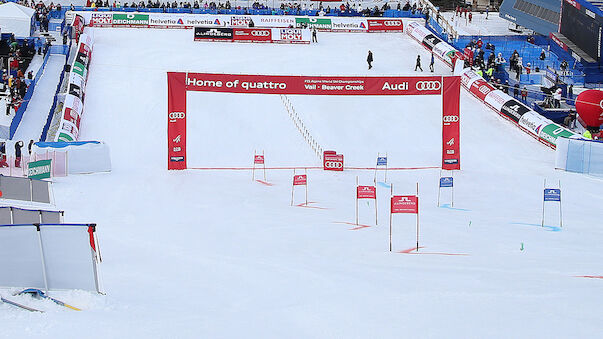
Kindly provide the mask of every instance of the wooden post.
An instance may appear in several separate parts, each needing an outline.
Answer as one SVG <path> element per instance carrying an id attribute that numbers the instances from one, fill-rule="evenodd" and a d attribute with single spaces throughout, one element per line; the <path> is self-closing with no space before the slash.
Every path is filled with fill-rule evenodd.
<path id="1" fill-rule="evenodd" d="M 291 183 L 292 183 L 291 196 L 291 206 L 293 206 L 294 196 L 294 181 L 295 173 L 295 169 L 293 169 L 293 177 Z"/>
<path id="2" fill-rule="evenodd" d="M 561 191 L 561 187 L 560 180 L 558 181 L 558 185 L 560 192 L 559 210 L 560 222 L 560 227 L 562 227 L 562 206 Z"/>
<path id="3" fill-rule="evenodd" d="M 419 185 L 418 181 L 416 186 L 417 192 L 416 191 L 417 196 L 417 208 L 416 223 L 417 221 L 416 228 L 416 250 L 418 253 L 419 247 L 419 205 Z"/>
<path id="4" fill-rule="evenodd" d="M 544 227 L 545 210 L 545 206 L 544 191 L 546 188 L 546 177 L 544 180 L 543 191 L 542 190 L 543 194 L 542 213 L 542 218 L 541 227 Z"/>
<path id="5" fill-rule="evenodd" d="M 266 178 L 266 173 L 265 158 L 264 150 L 262 150 L 262 155 L 264 160 L 263 161 L 263 167 L 264 181 L 268 180 Z"/>
<path id="6" fill-rule="evenodd" d="M 378 224 L 378 217 L 377 200 L 377 192 L 376 181 L 374 181 L 375 191 L 375 197 L 374 201 L 375 209 L 375 213 L 376 227 Z"/>
<path id="7" fill-rule="evenodd" d="M 307 174 L 307 170 L 308 169 L 304 168 L 304 173 L 306 176 L 306 183 L 305 188 L 306 186 L 305 195 L 305 203 L 307 207 L 308 204 L 308 185 Z"/>

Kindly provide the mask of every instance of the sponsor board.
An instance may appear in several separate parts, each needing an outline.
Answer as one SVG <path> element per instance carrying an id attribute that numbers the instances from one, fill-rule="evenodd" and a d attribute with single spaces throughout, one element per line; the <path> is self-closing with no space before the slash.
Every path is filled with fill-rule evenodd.
<path id="1" fill-rule="evenodd" d="M 95 27 L 108 27 L 112 26 L 113 20 L 113 15 L 111 14 L 97 13 L 93 13 L 90 19 L 89 24 L 90 26 Z"/>
<path id="2" fill-rule="evenodd" d="M 495 90 L 488 93 L 485 98 L 484 101 L 498 112 L 500 112 L 502 108 L 505 103 L 512 99 L 513 98 L 500 90 Z"/>
<path id="3" fill-rule="evenodd" d="M 440 180 L 439 187 L 442 188 L 449 188 L 453 187 L 453 177 L 441 177 Z"/>
<path id="4" fill-rule="evenodd" d="M 433 34 L 429 34 L 425 36 L 422 41 L 422 44 L 430 50 L 433 50 L 434 46 L 442 42 L 438 37 Z"/>
<path id="5" fill-rule="evenodd" d="M 185 83 L 189 90 L 198 91 L 241 93 L 284 94 L 331 95 L 440 95 L 442 90 L 441 77 L 437 76 L 429 77 L 330 77 L 250 75 L 197 73 L 189 73 Z"/>
<path id="6" fill-rule="evenodd" d="M 344 158 L 342 154 L 324 154 L 323 159 L 323 168 L 324 170 L 335 171 L 343 171 L 344 169 Z"/>
<path id="7" fill-rule="evenodd" d="M 403 32 L 403 23 L 401 19 L 390 19 L 367 19 L 368 25 L 368 32 Z"/>
<path id="8" fill-rule="evenodd" d="M 309 29 L 291 28 L 278 29 L 272 28 L 272 41 L 276 43 L 310 43 L 311 39 L 311 34 Z"/>
<path id="9" fill-rule="evenodd" d="M 477 79 L 477 80 L 473 82 L 469 90 L 481 100 L 484 101 L 486 96 L 491 92 L 495 90 L 495 88 L 493 87 L 487 82 L 483 79 Z"/>
<path id="10" fill-rule="evenodd" d="M 362 19 L 350 18 L 345 18 L 333 17 L 331 20 L 331 24 L 332 26 L 330 31 L 337 32 L 367 32 L 368 25 L 367 20 Z"/>
<path id="11" fill-rule="evenodd" d="M 418 197 L 413 195 L 409 195 L 407 196 L 392 196 L 391 199 L 391 206 L 390 204 L 391 213 L 407 213 L 418 214 Z"/>
<path id="12" fill-rule="evenodd" d="M 149 23 L 149 14 L 125 13 L 127 14 L 113 14 L 112 23 L 113 26 L 140 27 L 148 27 Z"/>
<path id="13" fill-rule="evenodd" d="M 252 21 L 251 17 L 247 16 L 231 16 L 230 21 L 230 26 L 235 27 L 249 27 L 250 22 Z"/>
<path id="14" fill-rule="evenodd" d="M 523 115 L 519 121 L 519 125 L 524 128 L 533 135 L 538 136 L 542 128 L 550 124 L 550 121 L 534 111 L 529 111 Z"/>
<path id="15" fill-rule="evenodd" d="M 51 165 L 52 159 L 42 160 L 28 163 L 28 171 L 27 169 L 28 178 L 35 179 L 47 179 L 51 178 Z"/>
<path id="16" fill-rule="evenodd" d="M 229 41 L 233 41 L 233 28 L 222 28 L 200 27 L 195 27 L 194 32 L 194 41 L 223 41 L 227 42 Z"/>
<path id="17" fill-rule="evenodd" d="M 540 129 L 539 137 L 550 143 L 554 145 L 556 144 L 556 139 L 559 137 L 569 138 L 575 134 L 559 125 L 551 123 Z"/>
<path id="18" fill-rule="evenodd" d="M 233 40 L 241 42 L 272 42 L 272 33 L 271 29 L 242 28 L 233 28 Z"/>
<path id="19" fill-rule="evenodd" d="M 550 34 L 549 32 L 549 38 L 563 49 L 566 51 L 568 51 L 568 47 L 564 42 L 559 39 L 551 32 Z"/>
<path id="20" fill-rule="evenodd" d="M 80 122 L 81 116 L 76 112 L 72 109 L 68 107 L 64 109 L 63 115 L 63 119 L 70 122 L 76 126 L 79 129 Z"/>
<path id="21" fill-rule="evenodd" d="M 456 50 L 451 46 L 445 42 L 441 42 L 441 43 L 436 44 L 433 49 L 434 54 L 438 55 L 439 56 L 447 63 L 451 66 L 454 64 L 454 60 L 456 60 L 455 53 Z"/>
<path id="22" fill-rule="evenodd" d="M 471 84 L 478 79 L 482 78 L 476 73 L 472 70 L 468 68 L 462 73 L 461 78 L 461 84 L 466 88 L 470 88 Z"/>
<path id="23" fill-rule="evenodd" d="M 406 31 L 409 35 L 415 39 L 420 43 L 422 43 L 425 37 L 431 33 L 430 31 L 418 23 L 419 22 L 412 22 L 408 23 Z"/>
<path id="24" fill-rule="evenodd" d="M 524 113 L 525 114 L 531 110 L 523 104 L 514 99 L 511 99 L 504 103 L 500 110 L 502 114 L 509 118 L 518 123 Z"/>
<path id="25" fill-rule="evenodd" d="M 544 201 L 555 201 L 560 202 L 561 200 L 561 189 L 544 189 Z"/>
<path id="26" fill-rule="evenodd" d="M 255 155 L 254 158 L 254 164 L 264 164 L 264 155 Z"/>
<path id="27" fill-rule="evenodd" d="M 293 180 L 293 186 L 302 185 L 307 185 L 307 175 L 303 174 L 305 175 L 294 175 Z"/>
<path id="28" fill-rule="evenodd" d="M 320 18 L 312 17 L 295 18 L 295 27 L 300 27 L 315 28 L 318 30 L 330 30 L 332 27 L 332 22 L 330 18 L 326 18 L 318 17 Z"/>
<path id="29" fill-rule="evenodd" d="M 357 199 L 376 199 L 376 187 L 374 186 L 357 186 Z"/>

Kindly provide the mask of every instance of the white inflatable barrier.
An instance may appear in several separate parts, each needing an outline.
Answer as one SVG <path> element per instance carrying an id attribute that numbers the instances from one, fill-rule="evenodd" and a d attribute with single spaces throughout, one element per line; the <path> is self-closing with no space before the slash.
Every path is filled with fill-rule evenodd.
<path id="1" fill-rule="evenodd" d="M 595 176 L 603 177 L 603 142 L 576 138 L 558 138 L 557 143 L 555 165 L 556 169 L 562 169 L 571 172 L 588 174 Z"/>
<path id="2" fill-rule="evenodd" d="M 82 142 L 41 142 L 35 143 L 32 149 L 34 153 L 40 153 L 60 151 L 67 154 L 67 166 L 69 174 L 79 174 L 101 172 L 107 172 L 111 171 L 111 163 L 109 147 L 104 142 L 92 141 L 86 141 Z"/>

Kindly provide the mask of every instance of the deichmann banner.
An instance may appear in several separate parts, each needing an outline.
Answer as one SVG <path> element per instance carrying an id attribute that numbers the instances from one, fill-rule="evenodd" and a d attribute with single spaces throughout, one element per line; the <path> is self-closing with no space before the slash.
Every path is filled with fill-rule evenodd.
<path id="1" fill-rule="evenodd" d="M 37 161 L 28 163 L 28 178 L 37 179 L 47 179 L 51 178 L 51 164 L 52 160 L 41 160 Z"/>
<path id="2" fill-rule="evenodd" d="M 295 19 L 296 27 L 300 27 L 315 28 L 318 30 L 331 30 L 332 26 L 332 22 L 330 18 L 314 17 L 299 17 Z"/>
<path id="3" fill-rule="evenodd" d="M 458 99 L 460 96 L 460 77 L 445 77 L 443 80 L 443 92 L 442 96 L 443 102 L 442 147 L 442 169 L 449 170 L 460 170 L 460 108 Z"/>
<path id="4" fill-rule="evenodd" d="M 460 77 L 443 77 L 437 76 L 415 77 L 390 77 L 296 76 L 250 75 L 168 72 L 168 169 L 186 169 L 186 91 L 224 92 L 229 93 L 282 94 L 320 95 L 442 95 L 443 84 L 448 87 L 449 95 L 443 95 L 444 109 L 445 115 L 455 115 L 458 120 Z M 447 139 L 445 149 L 448 153 L 447 167 L 460 167 L 460 157 L 458 143 L 458 121 L 449 125 L 446 135 L 456 140 Z"/>

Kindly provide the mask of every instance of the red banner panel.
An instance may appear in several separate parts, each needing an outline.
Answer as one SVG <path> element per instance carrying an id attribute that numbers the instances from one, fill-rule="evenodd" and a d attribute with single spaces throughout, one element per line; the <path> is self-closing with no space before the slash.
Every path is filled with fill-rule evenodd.
<path id="1" fill-rule="evenodd" d="M 412 195 L 408 196 L 391 196 L 391 213 L 407 213 L 418 214 L 418 196 Z"/>
<path id="2" fill-rule="evenodd" d="M 250 42 L 263 42 L 270 43 L 272 40 L 272 29 L 247 28 L 233 28 L 233 41 Z"/>
<path id="3" fill-rule="evenodd" d="M 264 164 L 264 156 L 262 155 L 255 155 L 254 158 L 254 164 Z"/>
<path id="4" fill-rule="evenodd" d="M 307 175 L 303 174 L 305 175 L 294 175 L 293 180 L 293 184 L 294 186 L 299 185 L 307 185 Z"/>
<path id="5" fill-rule="evenodd" d="M 368 32 L 403 32 L 403 23 L 401 19 L 368 19 Z"/>
<path id="6" fill-rule="evenodd" d="M 342 154 L 324 154 L 323 159 L 323 170 L 338 171 L 343 171 L 344 167 L 344 158 Z"/>
<path id="7" fill-rule="evenodd" d="M 186 94 L 185 85 L 186 73 L 180 73 L 168 72 L 168 136 L 168 169 L 186 169 Z"/>
<path id="8" fill-rule="evenodd" d="M 258 75 L 214 74 L 206 73 L 189 73 L 186 82 L 186 89 L 193 91 L 226 92 L 233 93 L 322 95 L 440 95 L 442 90 L 442 77 L 438 76 L 412 77 L 355 77 L 335 76 L 331 77 L 325 76 L 292 76 Z"/>
<path id="9" fill-rule="evenodd" d="M 459 103 L 461 82 L 460 84 L 460 77 L 455 76 L 453 77 L 445 77 L 443 83 L 443 116 L 442 139 L 443 146 L 442 153 L 442 169 L 449 170 L 460 170 L 460 107 Z"/>
<path id="10" fill-rule="evenodd" d="M 357 198 L 360 199 L 376 199 L 376 187 L 374 186 L 358 186 L 357 189 Z"/>
<path id="11" fill-rule="evenodd" d="M 487 94 L 496 89 L 492 86 L 482 78 L 480 78 L 472 83 L 470 88 L 468 89 L 483 101 L 484 101 Z"/>

